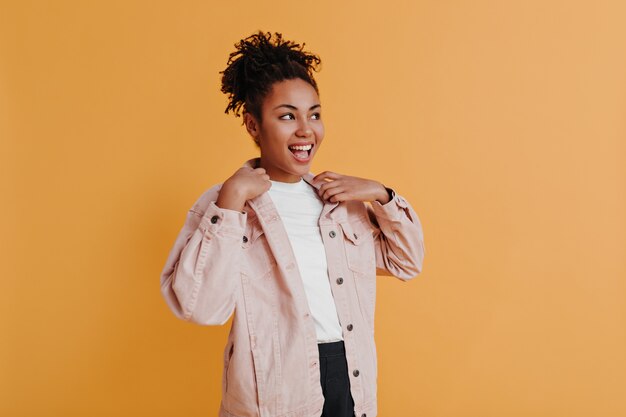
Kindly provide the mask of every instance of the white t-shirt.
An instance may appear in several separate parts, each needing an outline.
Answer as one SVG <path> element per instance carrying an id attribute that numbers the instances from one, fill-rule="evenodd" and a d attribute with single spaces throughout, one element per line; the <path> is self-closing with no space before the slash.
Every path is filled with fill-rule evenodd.
<path id="1" fill-rule="evenodd" d="M 303 283 L 309 306 L 315 325 L 318 343 L 331 342 L 343 340 L 342 331 L 330 285 L 325 251 L 318 222 L 323 207 L 323 203 L 312 186 L 302 179 L 296 183 L 288 183 L 273 181 L 269 193 L 277 209 L 288 235 L 298 266 Z"/>

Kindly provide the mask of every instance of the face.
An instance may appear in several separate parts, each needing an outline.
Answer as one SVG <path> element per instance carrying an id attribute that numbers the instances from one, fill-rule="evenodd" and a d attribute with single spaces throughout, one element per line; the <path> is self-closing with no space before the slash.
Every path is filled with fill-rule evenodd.
<path id="1" fill-rule="evenodd" d="M 248 113 L 244 116 L 247 130 L 259 144 L 261 152 L 261 161 L 260 166 L 265 169 L 271 180 L 283 182 L 299 182 L 301 177 L 309 172 L 312 160 L 324 137 L 324 127 L 321 118 L 321 110 L 319 97 L 313 86 L 300 78 L 276 82 L 263 100 L 261 112 L 263 117 L 261 123 Z"/>

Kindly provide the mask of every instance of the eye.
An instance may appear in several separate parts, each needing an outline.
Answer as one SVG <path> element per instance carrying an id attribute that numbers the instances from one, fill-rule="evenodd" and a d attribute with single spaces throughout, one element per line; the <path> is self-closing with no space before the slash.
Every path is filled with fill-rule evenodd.
<path id="1" fill-rule="evenodd" d="M 281 115 L 279 118 L 282 120 L 294 120 L 295 118 L 293 114 L 291 113 L 286 113 L 288 114 Z"/>
<path id="2" fill-rule="evenodd" d="M 315 112 L 317 113 L 314 113 L 311 117 L 316 120 L 319 120 L 321 118 L 321 114 L 319 112 Z"/>

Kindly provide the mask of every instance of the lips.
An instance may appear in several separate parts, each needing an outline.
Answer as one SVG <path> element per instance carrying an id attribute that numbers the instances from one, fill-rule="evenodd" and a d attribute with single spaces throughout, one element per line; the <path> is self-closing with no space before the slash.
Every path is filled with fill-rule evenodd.
<path id="1" fill-rule="evenodd" d="M 313 148 L 314 144 L 312 143 L 295 143 L 297 144 L 292 144 L 288 146 L 288 148 L 297 160 L 303 162 L 307 162 L 310 158 L 311 152 Z"/>

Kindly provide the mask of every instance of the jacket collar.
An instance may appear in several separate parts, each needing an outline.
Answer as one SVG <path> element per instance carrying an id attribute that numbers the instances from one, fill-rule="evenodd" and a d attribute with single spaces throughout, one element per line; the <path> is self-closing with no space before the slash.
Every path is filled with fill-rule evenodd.
<path id="1" fill-rule="evenodd" d="M 248 201 L 258 216 L 262 216 L 264 212 L 271 212 L 272 217 L 277 215 L 276 209 L 268 193 L 266 192 Z M 324 206 L 320 218 L 321 221 L 327 218 L 331 218 L 331 212 L 341 203 L 324 202 Z M 309 172 L 302 176 L 303 180 L 318 190 L 322 184 L 322 182 L 313 182 L 314 174 Z M 256 157 L 248 160 L 242 165 L 245 167 L 255 168 L 259 167 L 260 157 Z"/>
<path id="2" fill-rule="evenodd" d="M 301 177 L 309 184 L 317 189 L 319 189 L 321 185 L 321 183 L 314 183 L 313 180 L 314 176 L 315 175 L 310 172 Z M 243 165 L 244 167 L 259 168 L 260 158 L 258 157 L 247 160 Z"/>

